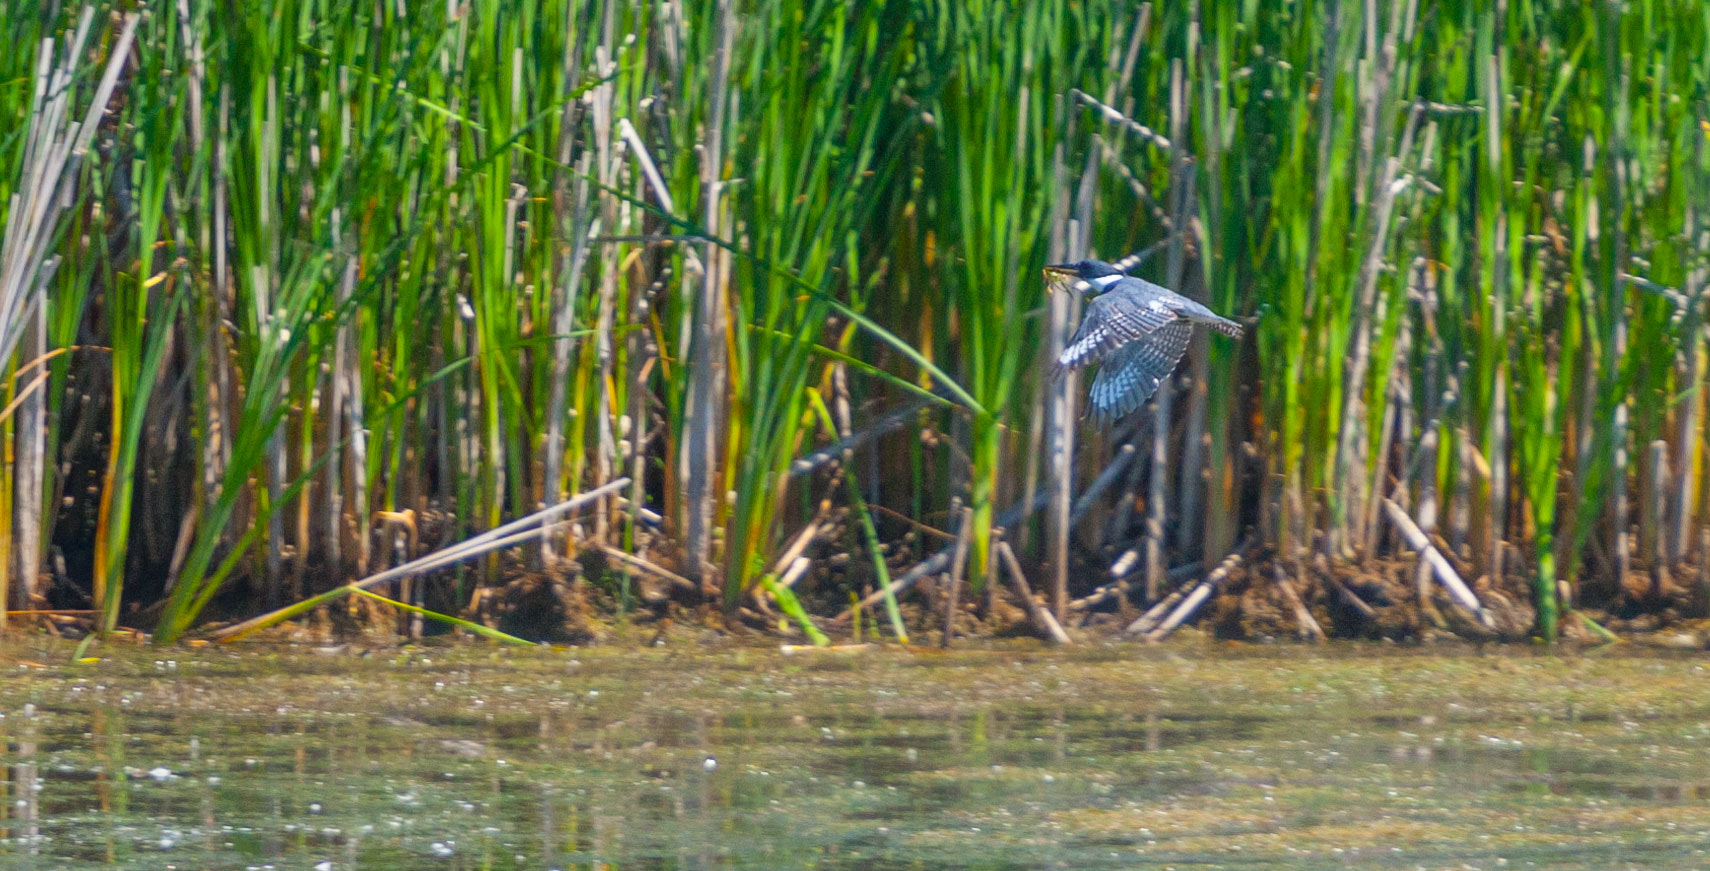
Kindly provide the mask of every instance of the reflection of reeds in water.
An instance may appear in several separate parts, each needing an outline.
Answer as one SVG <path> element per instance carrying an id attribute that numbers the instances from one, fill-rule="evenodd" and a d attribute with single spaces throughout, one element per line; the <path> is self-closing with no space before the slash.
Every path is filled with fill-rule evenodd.
<path id="1" fill-rule="evenodd" d="M 467 602 L 512 559 L 554 570 L 589 535 L 742 602 L 805 522 L 823 526 L 805 555 L 852 548 L 848 572 L 795 574 L 800 606 L 829 608 L 909 554 L 917 523 L 940 528 L 956 499 L 968 508 L 967 578 L 988 579 L 1004 506 L 1050 505 L 1047 534 L 1007 536 L 1058 611 L 1112 577 L 1068 570 L 1102 549 L 1163 595 L 1175 564 L 1218 565 L 1248 528 L 1301 580 L 1316 551 L 1339 563 L 1409 551 L 1385 499 L 1464 574 L 1526 577 L 1544 636 L 1576 601 L 1661 603 L 1695 581 L 1704 531 L 1701 403 L 1708 24 L 1691 4 L 1452 3 L 1168 4 L 1131 11 L 1061 2 L 669 4 L 552 0 L 515 15 L 491 0 L 414 8 L 320 0 L 235 6 L 183 0 L 117 19 L 32 2 L 0 1 L 10 46 L 0 59 L 1 338 L 9 369 L 2 521 L 13 602 L 94 597 L 110 627 L 123 600 L 166 603 L 159 634 L 175 638 L 237 577 L 258 604 L 282 603 L 416 555 L 373 546 L 376 512 L 415 512 L 426 547 L 453 542 L 623 476 L 632 483 L 527 549 L 461 569 L 443 601 Z M 1071 440 L 1037 362 L 1049 322 L 1037 269 L 1048 253 L 1116 255 L 1159 251 L 1137 269 L 1252 325 L 1249 343 L 1198 342 L 1145 420 Z M 918 400 L 902 431 L 863 440 L 863 425 Z M 1067 468 L 1077 494 L 1097 478 L 1106 495 L 1083 507 L 1057 487 Z M 849 446 L 802 473 L 791 462 L 845 436 Z"/>

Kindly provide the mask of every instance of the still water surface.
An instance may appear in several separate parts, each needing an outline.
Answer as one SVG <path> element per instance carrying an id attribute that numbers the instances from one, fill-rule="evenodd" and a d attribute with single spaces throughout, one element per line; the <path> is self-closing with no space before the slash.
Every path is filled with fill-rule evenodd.
<path id="1" fill-rule="evenodd" d="M 1369 646 L 1302 648 L 1120 645 L 1060 653 L 1021 643 L 939 652 L 888 650 L 809 656 L 688 645 L 653 649 L 500 650 L 476 646 L 359 652 L 249 646 L 170 651 L 110 649 L 100 664 L 68 664 L 70 646 L 13 643 L 0 648 L 1 868 L 12 869 L 914 869 L 1701 868 L 1710 866 L 1710 658 L 1632 652 L 1552 656 L 1512 650 L 1407 651 Z"/>

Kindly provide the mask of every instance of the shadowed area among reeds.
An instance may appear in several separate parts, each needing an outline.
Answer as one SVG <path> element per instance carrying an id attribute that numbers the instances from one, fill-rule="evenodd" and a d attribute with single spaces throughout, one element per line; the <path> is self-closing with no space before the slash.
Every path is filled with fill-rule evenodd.
<path id="1" fill-rule="evenodd" d="M 1710 237 L 1710 8 L 1698 2 L 1561 0 L 1126 4 L 904 0 L 358 3 L 333 0 L 76 5 L 0 0 L 0 354 L 4 354 L 0 535 L 10 608 L 177 638 L 203 620 L 283 607 L 486 533 L 490 549 L 403 573 L 390 599 L 487 624 L 534 616 L 536 637 L 564 631 L 593 597 L 623 610 L 718 602 L 733 619 L 811 637 L 878 622 L 895 635 L 1016 612 L 1061 639 L 1088 620 L 1154 638 L 1206 613 L 1229 634 L 1554 636 L 1600 629 L 1587 616 L 1653 625 L 1710 613 L 1703 407 L 1706 239 Z M 1117 260 L 1247 326 L 1243 341 L 1201 337 L 1151 404 L 1105 432 L 1080 419 L 1083 385 L 1047 376 L 1079 313 L 1074 294 L 1048 293 L 1039 267 L 1088 255 Z M 518 528 L 505 525 L 604 486 L 575 508 Z"/>

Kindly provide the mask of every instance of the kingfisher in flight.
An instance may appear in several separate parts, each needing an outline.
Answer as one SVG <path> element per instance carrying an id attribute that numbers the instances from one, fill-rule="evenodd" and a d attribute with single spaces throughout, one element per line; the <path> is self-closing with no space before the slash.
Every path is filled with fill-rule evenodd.
<path id="1" fill-rule="evenodd" d="M 1054 378 L 1096 362 L 1100 368 L 1090 388 L 1088 412 L 1099 425 L 1108 425 L 1139 408 L 1174 369 L 1187 348 L 1195 322 L 1238 340 L 1244 333 L 1242 325 L 1160 285 L 1126 275 L 1113 264 L 1085 258 L 1077 262 L 1044 267 L 1048 288 L 1072 278 L 1074 287 L 1091 298 L 1078 329 L 1059 356 L 1053 372 Z"/>

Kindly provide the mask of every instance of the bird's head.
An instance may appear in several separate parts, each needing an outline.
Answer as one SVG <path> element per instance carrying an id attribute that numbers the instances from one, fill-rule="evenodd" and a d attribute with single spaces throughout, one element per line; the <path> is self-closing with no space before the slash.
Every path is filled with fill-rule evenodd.
<path id="1" fill-rule="evenodd" d="M 1044 269 L 1048 287 L 1054 286 L 1059 283 L 1066 283 L 1071 279 L 1080 279 L 1075 285 L 1084 292 L 1099 292 L 1107 289 L 1109 285 L 1123 277 L 1122 271 L 1110 263 L 1090 258 L 1064 264 L 1048 265 Z"/>

